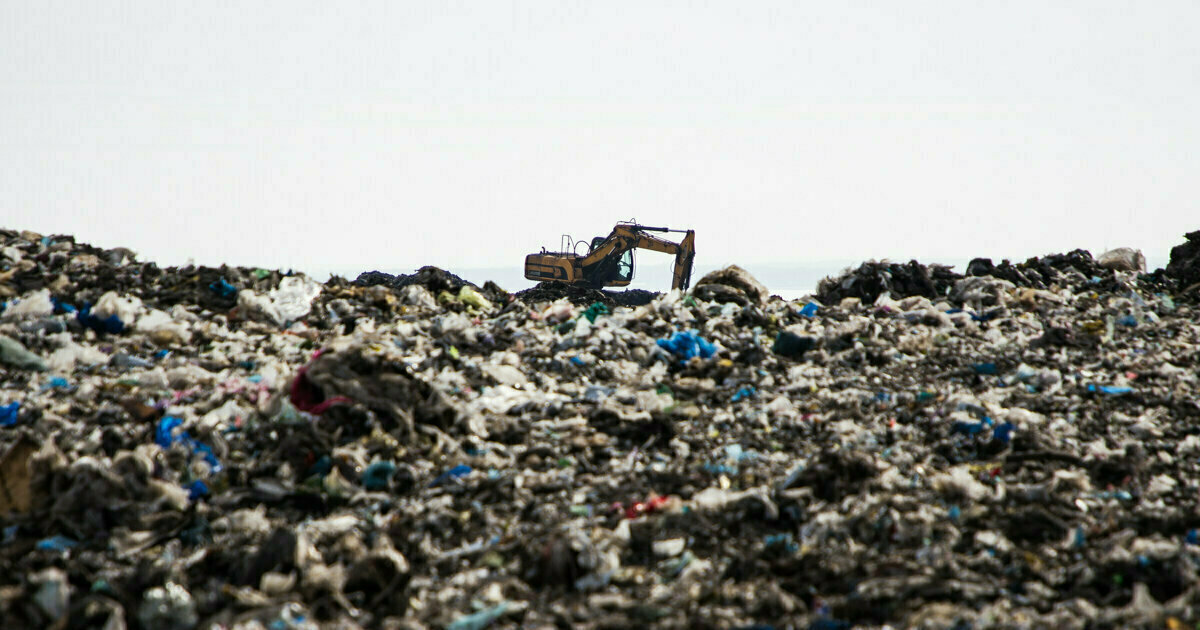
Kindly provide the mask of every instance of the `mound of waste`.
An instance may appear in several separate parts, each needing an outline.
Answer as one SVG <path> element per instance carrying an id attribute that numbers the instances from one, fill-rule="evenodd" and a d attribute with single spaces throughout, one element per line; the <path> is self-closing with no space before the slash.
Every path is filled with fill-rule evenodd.
<path id="1" fill-rule="evenodd" d="M 835 303 L 847 298 L 855 298 L 866 303 L 873 303 L 883 294 L 895 299 L 920 296 L 932 299 L 944 295 L 962 276 L 951 271 L 947 267 L 938 265 L 926 266 L 914 260 L 906 264 L 882 262 L 865 262 L 856 269 L 845 272 L 837 278 L 826 278 L 818 286 L 817 298 L 826 303 Z"/>
<path id="2" fill-rule="evenodd" d="M 1190 289 L 1194 289 L 1196 284 L 1200 284 L 1200 230 L 1186 234 L 1186 242 L 1171 249 L 1169 262 L 1165 270 L 1168 275 L 1175 279 L 1182 285 Z"/>
<path id="3" fill-rule="evenodd" d="M 939 266 L 870 262 L 825 282 L 812 299 L 782 301 L 737 266 L 708 274 L 691 290 L 639 296 L 636 306 L 557 284 L 512 295 L 429 266 L 408 277 L 373 273 L 318 284 L 302 274 L 234 267 L 159 268 L 122 249 L 103 250 L 63 237 L 0 230 L 0 618 L 5 628 L 452 628 L 826 628 L 1195 627 L 1200 620 L 1200 333 L 1194 232 L 1166 269 L 1147 274 L 1137 251 L 1051 255 L 1016 264 L 976 260 L 963 276 Z"/>
<path id="4" fill-rule="evenodd" d="M 598 302 L 610 306 L 641 306 L 647 304 L 661 294 L 636 288 L 621 291 L 609 290 L 601 290 L 579 285 L 549 282 L 541 282 L 534 286 L 514 294 L 515 298 L 528 304 L 564 299 L 575 305 L 587 305 Z"/>
<path id="5" fill-rule="evenodd" d="M 352 282 L 356 286 L 368 286 L 383 285 L 396 289 L 414 285 L 421 285 L 435 294 L 444 291 L 456 293 L 464 286 L 470 286 L 478 290 L 477 286 L 448 271 L 432 266 L 424 266 L 412 274 L 401 274 L 393 276 L 379 271 L 363 272 Z"/>

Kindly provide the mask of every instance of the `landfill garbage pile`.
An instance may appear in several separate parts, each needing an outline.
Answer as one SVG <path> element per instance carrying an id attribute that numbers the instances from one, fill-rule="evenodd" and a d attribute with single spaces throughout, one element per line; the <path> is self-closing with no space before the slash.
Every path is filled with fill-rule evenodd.
<path id="1" fill-rule="evenodd" d="M 856 269 L 847 271 L 837 278 L 827 278 L 819 282 L 817 296 L 824 303 L 834 303 L 848 297 L 856 298 L 865 303 L 874 303 L 880 295 L 887 295 L 894 299 L 921 296 L 933 299 L 944 295 L 962 276 L 941 265 L 925 266 L 914 260 L 905 264 L 870 261 L 862 264 Z"/>
<path id="2" fill-rule="evenodd" d="M 629 289 L 620 291 L 595 289 L 589 287 L 573 284 L 542 282 L 534 286 L 514 294 L 517 299 L 530 304 L 564 299 L 575 305 L 588 305 L 599 302 L 608 306 L 641 306 L 649 303 L 661 294 L 641 289 Z"/>
<path id="3" fill-rule="evenodd" d="M 302 275 L 246 268 L 159 268 L 124 251 L 96 249 L 65 237 L 0 231 L 0 626 L 16 628 L 450 628 L 833 628 L 1196 627 L 1200 622 L 1200 305 L 1186 261 L 1156 276 L 1073 254 L 959 277 L 913 263 L 895 268 L 872 262 L 855 272 L 875 285 L 841 278 L 813 299 L 784 302 L 736 266 L 707 275 L 691 292 L 669 291 L 640 306 L 517 298 L 429 271 L 421 281 L 312 281 Z"/>
<path id="4" fill-rule="evenodd" d="M 435 294 L 444 290 L 453 293 L 457 292 L 465 285 L 479 289 L 475 285 L 450 272 L 431 266 L 424 266 L 412 274 L 400 274 L 395 276 L 377 271 L 365 272 L 359 275 L 353 283 L 357 286 L 366 286 L 385 285 L 394 289 L 398 289 L 412 285 L 421 285 Z"/>
<path id="5" fill-rule="evenodd" d="M 1165 271 L 1174 277 L 1185 287 L 1194 290 L 1196 284 L 1200 283 L 1200 230 L 1196 230 L 1185 235 L 1187 241 L 1172 248 L 1169 261 Z"/>

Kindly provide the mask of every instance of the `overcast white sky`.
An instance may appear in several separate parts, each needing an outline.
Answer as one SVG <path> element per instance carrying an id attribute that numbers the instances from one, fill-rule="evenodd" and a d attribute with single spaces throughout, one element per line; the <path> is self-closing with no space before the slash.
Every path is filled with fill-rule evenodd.
<path id="1" fill-rule="evenodd" d="M 104 247 L 126 246 L 161 264 L 240 264 L 303 269 L 520 267 L 525 253 L 558 245 L 560 235 L 599 236 L 623 219 L 696 230 L 699 266 L 890 258 L 939 262 L 982 256 L 1018 259 L 1057 251 L 1135 246 L 1160 265 L 1185 231 L 1200 229 L 1200 2 L 727 2 L 723 3 L 571 2 L 358 3 L 24 2 L 0 2 L 0 226 L 68 234 Z"/>

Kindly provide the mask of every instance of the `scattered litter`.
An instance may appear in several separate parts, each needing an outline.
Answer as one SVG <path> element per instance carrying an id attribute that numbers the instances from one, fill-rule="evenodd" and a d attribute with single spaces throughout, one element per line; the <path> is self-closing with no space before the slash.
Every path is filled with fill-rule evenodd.
<path id="1" fill-rule="evenodd" d="M 867 262 L 821 283 L 811 298 L 785 302 L 737 266 L 708 274 L 689 292 L 602 291 L 547 283 L 513 295 L 430 266 L 398 277 L 374 272 L 317 283 L 301 274 L 256 268 L 158 267 L 121 249 L 101 250 L 66 237 L 0 230 L 0 517 L 1 617 L 11 627 L 267 628 L 679 627 L 778 628 L 923 627 L 1194 627 L 1200 609 L 1197 457 L 1200 231 L 1173 251 L 1168 269 L 1146 273 L 1140 251 L 1073 251 L 1015 262 L 976 258 L 961 274 L 939 264 Z"/>

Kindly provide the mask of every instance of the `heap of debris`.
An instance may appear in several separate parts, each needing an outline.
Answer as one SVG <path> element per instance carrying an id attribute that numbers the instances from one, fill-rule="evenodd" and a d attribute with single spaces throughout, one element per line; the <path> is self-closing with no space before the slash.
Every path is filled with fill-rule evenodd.
<path id="1" fill-rule="evenodd" d="M 320 284 L 300 274 L 249 268 L 159 268 L 122 249 L 103 250 L 63 237 L 0 230 L 0 568 L 0 616 L 6 627 L 217 628 L 813 627 L 1193 627 L 1200 619 L 1200 310 L 1198 232 L 1173 252 L 1169 267 L 1146 275 L 1138 252 L 1068 252 L 1019 263 L 974 261 L 964 276 L 938 266 L 870 262 L 824 283 L 810 299 L 782 301 L 736 266 L 704 276 L 690 292 L 630 295 L 545 285 L 514 295 L 427 266 L 409 277 L 375 273 Z"/>

